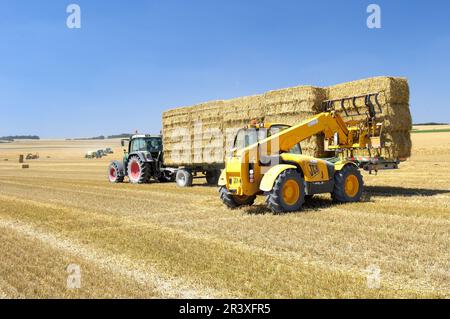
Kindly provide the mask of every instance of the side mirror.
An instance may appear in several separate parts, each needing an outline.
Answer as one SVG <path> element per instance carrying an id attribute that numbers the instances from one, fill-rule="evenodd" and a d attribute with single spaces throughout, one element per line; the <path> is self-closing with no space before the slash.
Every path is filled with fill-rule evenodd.
<path id="1" fill-rule="evenodd" d="M 124 140 L 121 140 L 121 146 L 124 147 L 125 145 Z"/>

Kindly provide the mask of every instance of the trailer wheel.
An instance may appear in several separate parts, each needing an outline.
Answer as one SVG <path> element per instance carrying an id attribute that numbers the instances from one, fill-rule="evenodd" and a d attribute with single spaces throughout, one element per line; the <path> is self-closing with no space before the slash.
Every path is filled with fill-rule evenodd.
<path id="1" fill-rule="evenodd" d="M 150 180 L 151 174 L 151 170 L 148 164 L 140 159 L 139 156 L 133 156 L 129 158 L 128 167 L 128 176 L 130 183 L 135 184 L 139 184 L 148 183 Z"/>
<path id="2" fill-rule="evenodd" d="M 108 168 L 108 178 L 111 183 L 121 183 L 124 181 L 124 177 L 123 172 L 120 167 L 120 164 L 116 161 L 112 162 L 111 162 Z"/>
<path id="3" fill-rule="evenodd" d="M 206 178 L 208 185 L 215 186 L 217 186 L 221 172 L 220 170 L 208 170 L 210 171 L 206 171 Z"/>
<path id="4" fill-rule="evenodd" d="M 177 171 L 176 176 L 176 182 L 179 187 L 191 187 L 193 183 L 193 176 L 191 172 L 185 169 L 181 169 Z"/>
<path id="5" fill-rule="evenodd" d="M 229 208 L 233 209 L 237 208 L 241 206 L 249 206 L 253 205 L 256 198 L 256 196 L 234 196 L 228 193 L 228 190 L 223 186 L 219 189 L 220 197 L 220 198 L 225 205 Z"/>
<path id="6" fill-rule="evenodd" d="M 288 169 L 280 174 L 275 182 L 271 192 L 269 192 L 266 202 L 269 208 L 275 213 L 279 213 L 297 211 L 301 208 L 305 201 L 304 180 L 300 173 L 292 169 Z"/>
<path id="7" fill-rule="evenodd" d="M 336 172 L 334 178 L 335 186 L 332 194 L 332 198 L 336 201 L 343 203 L 348 202 L 357 202 L 361 199 L 364 187 L 364 184 L 362 176 L 360 172 L 354 165 L 349 165 L 344 167 L 341 171 Z"/>

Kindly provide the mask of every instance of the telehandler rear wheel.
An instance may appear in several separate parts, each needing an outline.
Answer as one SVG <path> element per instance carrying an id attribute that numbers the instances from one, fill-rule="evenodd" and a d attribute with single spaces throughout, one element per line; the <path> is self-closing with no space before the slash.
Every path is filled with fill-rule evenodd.
<path id="1" fill-rule="evenodd" d="M 364 187 L 363 179 L 361 174 L 357 167 L 352 165 L 348 165 L 340 171 L 336 172 L 334 179 L 335 184 L 332 196 L 334 200 L 342 203 L 347 202 L 357 202 L 361 199 Z"/>
<path id="2" fill-rule="evenodd" d="M 140 159 L 139 156 L 133 156 L 129 158 L 128 167 L 128 176 L 130 183 L 135 184 L 139 184 L 148 183 L 150 180 L 151 174 L 151 170 L 148 164 Z"/>
<path id="3" fill-rule="evenodd" d="M 279 213 L 297 211 L 301 208 L 305 201 L 304 179 L 296 170 L 288 169 L 280 174 L 275 182 L 271 192 L 268 194 L 266 202 L 269 208 L 275 213 Z"/>
<path id="4" fill-rule="evenodd" d="M 228 193 L 227 188 L 223 186 L 219 189 L 220 197 L 221 199 L 224 204 L 230 208 L 233 209 L 237 208 L 241 206 L 249 206 L 253 205 L 256 198 L 256 196 L 234 196 Z"/>

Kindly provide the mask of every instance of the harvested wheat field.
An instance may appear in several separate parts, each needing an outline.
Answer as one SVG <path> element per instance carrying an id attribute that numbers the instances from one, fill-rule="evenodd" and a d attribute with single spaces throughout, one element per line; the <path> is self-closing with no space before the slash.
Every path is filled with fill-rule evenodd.
<path id="1" fill-rule="evenodd" d="M 255 206 L 232 211 L 222 206 L 215 187 L 205 187 L 200 179 L 194 188 L 178 189 L 174 183 L 138 185 L 107 183 L 106 172 L 108 159 L 121 157 L 119 141 L 41 141 L 0 144 L 0 239 L 2 255 L 0 259 L 0 298 L 45 297 L 79 298 L 122 297 L 128 298 L 225 297 L 285 298 L 382 298 L 401 297 L 424 298 L 450 298 L 450 133 L 412 134 L 413 145 L 412 158 L 401 166 L 401 170 L 381 172 L 378 176 L 364 174 L 366 190 L 363 202 L 341 205 L 332 204 L 329 196 L 319 196 L 306 205 L 302 212 L 274 216 L 262 206 L 262 198 Z M 97 147 L 115 147 L 116 154 L 100 160 L 83 159 L 84 153 Z M 81 288 L 67 289 L 68 264 L 80 265 L 81 273 Z M 379 288 L 368 285 L 366 269 L 371 266 L 379 268 L 381 277 Z M 23 170 L 18 162 L 18 155 L 39 151 L 41 159 L 26 162 L 31 167 Z"/>

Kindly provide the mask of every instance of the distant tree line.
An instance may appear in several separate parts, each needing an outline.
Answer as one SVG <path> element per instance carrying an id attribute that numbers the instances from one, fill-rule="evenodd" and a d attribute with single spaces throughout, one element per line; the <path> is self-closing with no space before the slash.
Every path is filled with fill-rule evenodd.
<path id="1" fill-rule="evenodd" d="M 81 138 L 65 139 L 68 140 L 102 140 L 106 139 L 125 138 L 129 138 L 134 135 L 133 134 L 125 133 L 121 133 L 123 134 L 110 135 L 105 137 L 104 135 L 97 136 L 95 137 Z"/>
<path id="2" fill-rule="evenodd" d="M 17 135 L 15 136 L 6 136 L 0 137 L 0 140 L 8 141 L 21 140 L 27 139 L 36 140 L 40 140 L 40 137 L 36 135 Z"/>
<path id="3" fill-rule="evenodd" d="M 129 138 L 133 136 L 133 134 L 125 133 L 121 133 L 123 134 L 112 135 L 108 136 L 108 139 L 121 138 Z"/>
<path id="4" fill-rule="evenodd" d="M 449 125 L 448 123 L 444 123 L 432 122 L 425 122 L 427 123 L 422 123 L 414 124 L 412 125 L 419 126 L 426 126 L 441 125 Z"/>
<path id="5" fill-rule="evenodd" d="M 92 137 L 85 138 L 81 138 L 67 139 L 68 140 L 104 140 L 105 138 L 105 136 L 101 135 L 100 136 Z"/>

